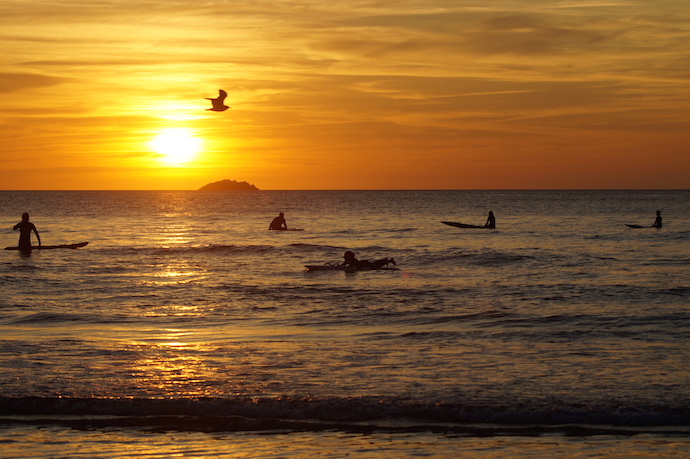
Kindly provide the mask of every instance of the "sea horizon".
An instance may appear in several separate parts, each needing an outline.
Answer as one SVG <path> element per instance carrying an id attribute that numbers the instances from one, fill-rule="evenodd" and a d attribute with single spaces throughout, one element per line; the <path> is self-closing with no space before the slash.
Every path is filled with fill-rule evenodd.
<path id="1" fill-rule="evenodd" d="M 610 191 L 614 192 L 621 191 L 688 191 L 690 188 L 545 188 L 541 189 L 537 188 L 498 188 L 484 189 L 480 188 L 470 189 L 458 188 L 436 189 L 419 188 L 379 189 L 283 189 L 272 189 L 260 188 L 256 190 L 212 190 L 207 192 L 242 191 L 252 192 L 261 191 L 503 191 L 591 191 Z M 0 192 L 37 191 L 59 192 L 64 191 L 84 192 L 93 191 L 202 191 L 199 189 L 7 189 Z"/>

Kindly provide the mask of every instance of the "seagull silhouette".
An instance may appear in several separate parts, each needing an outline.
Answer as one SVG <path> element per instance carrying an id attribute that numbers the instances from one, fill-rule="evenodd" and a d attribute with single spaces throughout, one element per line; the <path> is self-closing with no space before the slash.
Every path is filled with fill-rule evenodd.
<path id="1" fill-rule="evenodd" d="M 224 101 L 227 96 L 227 92 L 221 89 L 219 91 L 219 95 L 216 99 L 210 98 L 205 99 L 212 101 L 212 108 L 206 110 L 215 111 L 224 111 L 231 107 L 224 105 Z"/>

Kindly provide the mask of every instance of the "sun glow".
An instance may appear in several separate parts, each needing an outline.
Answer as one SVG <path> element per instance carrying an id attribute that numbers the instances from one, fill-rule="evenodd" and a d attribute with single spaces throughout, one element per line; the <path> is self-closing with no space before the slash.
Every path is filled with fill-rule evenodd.
<path id="1" fill-rule="evenodd" d="M 193 160 L 201 149 L 201 139 L 194 136 L 190 130 L 182 128 L 170 128 L 162 131 L 155 137 L 149 143 L 152 150 L 156 153 L 160 155 L 160 161 L 170 166 L 181 165 L 187 163 Z"/>

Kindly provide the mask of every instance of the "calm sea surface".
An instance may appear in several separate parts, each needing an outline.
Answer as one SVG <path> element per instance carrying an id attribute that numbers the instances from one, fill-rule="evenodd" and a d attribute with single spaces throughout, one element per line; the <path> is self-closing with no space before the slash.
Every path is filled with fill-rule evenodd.
<path id="1" fill-rule="evenodd" d="M 0 246 L 17 245 L 18 235 L 11 227 L 28 211 L 46 245 L 90 241 L 84 249 L 36 251 L 26 257 L 15 251 L 0 251 L 0 443 L 3 457 L 431 457 L 688 457 L 690 446 L 690 191 L 421 191 L 65 192 L 0 192 Z M 394 257 L 399 271 L 305 273 L 304 265 L 340 262 L 346 249 L 365 259 Z M 497 215 L 497 230 L 460 229 L 440 224 L 444 220 L 483 224 L 490 209 Z M 282 210 L 294 232 L 267 231 L 268 223 Z M 662 210 L 664 228 L 631 229 L 625 223 L 652 225 L 656 210 Z"/>

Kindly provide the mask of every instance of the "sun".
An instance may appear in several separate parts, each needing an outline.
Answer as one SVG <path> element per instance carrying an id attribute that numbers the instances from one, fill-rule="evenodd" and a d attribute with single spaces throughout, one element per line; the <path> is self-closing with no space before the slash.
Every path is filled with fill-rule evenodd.
<path id="1" fill-rule="evenodd" d="M 201 147 L 201 139 L 195 137 L 190 130 L 183 128 L 170 128 L 162 131 L 149 142 L 151 149 L 156 153 L 160 155 L 160 160 L 164 163 L 172 166 L 185 164 L 193 160 L 198 153 Z"/>

